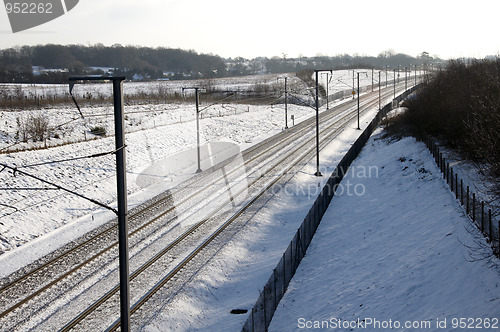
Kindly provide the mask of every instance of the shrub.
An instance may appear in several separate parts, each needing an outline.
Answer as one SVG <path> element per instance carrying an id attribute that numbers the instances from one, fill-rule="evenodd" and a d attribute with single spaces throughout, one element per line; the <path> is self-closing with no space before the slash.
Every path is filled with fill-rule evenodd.
<path id="1" fill-rule="evenodd" d="M 30 114 L 27 119 L 21 118 L 16 118 L 18 129 L 18 135 L 16 136 L 21 136 L 22 141 L 26 143 L 29 139 L 33 139 L 35 141 L 42 141 L 48 136 L 49 126 L 49 120 L 47 115 L 39 114 L 34 115 Z"/>
<path id="2" fill-rule="evenodd" d="M 445 70 L 438 72 L 432 80 L 418 92 L 418 97 L 407 102 L 406 105 L 409 109 L 409 120 L 415 127 L 418 134 L 429 134 L 445 138 L 449 144 L 460 149 L 470 159 L 490 165 L 492 174 L 500 176 L 500 123 L 500 59 L 491 60 L 475 60 L 468 62 L 456 60 L 450 61 Z"/>
<path id="3" fill-rule="evenodd" d="M 90 129 L 91 133 L 98 136 L 106 136 L 107 132 L 105 127 L 99 126 L 97 126 Z"/>

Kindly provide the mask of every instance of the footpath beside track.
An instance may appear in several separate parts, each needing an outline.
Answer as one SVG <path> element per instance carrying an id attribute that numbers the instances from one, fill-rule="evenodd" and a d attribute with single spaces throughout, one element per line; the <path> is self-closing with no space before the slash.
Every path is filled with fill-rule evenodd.
<path id="1" fill-rule="evenodd" d="M 415 91 L 419 86 L 415 86 L 397 96 L 393 102 L 384 106 L 351 147 L 339 163 L 320 192 L 309 212 L 297 231 L 286 250 L 283 254 L 282 258 L 274 269 L 268 281 L 264 287 L 257 301 L 250 312 L 248 318 L 243 327 L 242 331 L 246 332 L 267 331 L 274 313 L 301 261 L 304 256 L 317 228 L 333 197 L 337 188 L 347 171 L 350 165 L 358 155 L 368 140 L 374 129 L 393 107 L 395 101 L 399 106 L 399 102 Z"/>

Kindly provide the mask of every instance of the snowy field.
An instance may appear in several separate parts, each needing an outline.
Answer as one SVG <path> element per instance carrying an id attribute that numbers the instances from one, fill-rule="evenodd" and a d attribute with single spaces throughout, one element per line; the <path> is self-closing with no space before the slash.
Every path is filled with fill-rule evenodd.
<path id="1" fill-rule="evenodd" d="M 484 242 L 451 193 L 424 144 L 409 138 L 393 141 L 382 139 L 380 132 L 372 137 L 342 182 L 341 188 L 353 188 L 352 195 L 345 194 L 334 197 L 301 264 L 280 303 L 270 326 L 270 331 L 332 330 L 349 331 L 355 329 L 412 331 L 431 330 L 438 331 L 469 330 L 476 328 L 497 332 L 500 328 L 500 261 L 495 258 L 490 262 L 474 260 L 479 257 L 487 257 L 492 253 L 479 248 L 478 242 Z M 373 166 L 378 170 L 369 173 L 359 171 Z"/>
<path id="2" fill-rule="evenodd" d="M 229 90 L 246 91 L 254 89 L 256 85 L 282 86 L 284 90 L 284 80 L 278 78 L 288 77 L 290 87 L 297 88 L 304 83 L 293 73 L 285 74 L 272 74 L 210 79 L 171 81 L 145 82 L 124 82 L 124 96 L 146 95 L 155 92 L 182 93 L 182 88 L 196 86 L 220 91 Z M 5 98 L 9 96 L 30 98 L 41 97 L 46 99 L 50 97 L 64 98 L 69 96 L 69 86 L 64 84 L 10 84 L 0 83 L 0 97 Z M 320 84 L 326 88 L 327 81 L 330 94 L 357 86 L 357 74 L 354 75 L 355 81 L 353 81 L 353 70 L 336 70 L 331 73 L 327 72 L 319 76 Z M 108 84 L 85 84 L 81 85 L 75 85 L 73 93 L 76 98 L 83 99 L 91 97 L 96 99 L 112 97 L 112 87 Z M 361 69 L 354 69 L 354 73 L 360 72 L 360 86 L 372 85 L 371 70 Z M 395 74 L 391 71 L 382 71 L 381 76 L 382 84 L 393 79 Z M 374 71 L 374 84 L 378 85 L 378 72 Z M 410 81 L 415 72 L 408 71 L 407 75 Z M 405 80 L 405 72 L 400 72 L 400 80 Z"/>
<path id="3" fill-rule="evenodd" d="M 63 192 L 52 190 L 41 190 L 35 191 L 0 191 L 0 201 L 6 206 L 0 206 L 0 251 L 9 250 L 84 216 L 100 209 L 92 203 Z M 190 120 L 171 125 L 155 126 L 154 128 L 135 131 L 126 135 L 127 152 L 127 177 L 129 194 L 136 193 L 144 189 L 135 180 L 146 169 L 168 156 L 196 147 L 196 125 L 193 116 Z M 36 175 L 106 204 L 113 204 L 116 196 L 114 154 L 102 157 L 21 168 L 25 172 Z M 208 142 L 231 142 L 243 147 L 248 146 L 271 134 L 281 131 L 284 126 L 284 107 L 256 106 L 248 106 L 250 110 L 237 115 L 204 119 L 200 121 L 201 144 L 204 145 Z M 2 162 L 17 166 L 38 164 L 50 161 L 90 155 L 114 150 L 114 136 L 66 145 L 49 149 L 21 152 L 2 155 Z M 13 177 L 11 173 L 4 171 L 0 175 L 3 186 L 10 188 L 49 187 L 37 181 L 23 176 Z M 291 105 L 288 110 L 298 121 L 313 115 L 314 111 L 308 107 L 299 107 Z M 194 113 L 193 106 L 184 105 L 178 112 L 182 114 Z M 173 174 L 171 179 L 161 178 L 157 179 L 172 183 L 177 174 Z"/>
<path id="4" fill-rule="evenodd" d="M 0 111 L 0 150 L 15 149 L 32 149 L 36 150 L 0 154 L 0 161 L 47 180 L 109 205 L 113 205 L 116 197 L 115 177 L 115 163 L 113 155 L 30 167 L 26 166 L 114 151 L 114 125 L 112 104 L 106 107 L 82 107 L 85 118 L 82 120 L 76 107 L 61 107 L 39 110 Z M 81 218 L 89 217 L 95 222 L 94 214 L 102 210 L 94 204 L 72 195 L 54 190 L 36 180 L 21 176 L 13 177 L 11 172 L 4 170 L 0 175 L 1 188 L 38 188 L 42 190 L 0 190 L 0 253 L 10 250 Z M 194 100 L 185 103 L 125 106 L 125 114 L 128 190 L 130 195 L 136 194 L 132 204 L 138 204 L 157 192 L 149 192 L 135 181 L 143 171 L 170 156 L 194 148 L 196 144 L 195 106 Z M 284 129 L 284 105 L 247 105 L 204 102 L 201 96 L 201 119 L 200 126 L 201 144 L 220 142 L 231 142 L 237 144 L 241 151 L 255 143 Z M 26 119 L 33 114 L 48 117 L 50 127 L 57 127 L 58 137 L 40 142 L 21 143 L 15 135 L 19 129 L 17 119 Z M 256 82 L 277 83 L 278 74 L 214 80 L 210 83 L 222 89 L 233 88 L 247 89 Z M 173 82 L 124 83 L 124 93 L 136 93 L 141 90 L 155 90 L 160 83 L 181 91 L 182 87 L 204 83 L 200 81 L 171 81 Z M 314 115 L 314 110 L 306 106 L 288 105 L 288 124 L 292 125 Z M 345 89 L 352 81 L 352 71 L 334 71 L 334 79 L 330 81 L 330 94 Z M 110 84 L 75 85 L 75 94 L 90 89 L 106 89 L 98 92 L 111 91 Z M 42 90 L 48 93 L 59 91 L 67 94 L 67 86 L 33 86 L 24 87 L 36 91 Z M 107 138 L 90 133 L 93 127 L 103 127 L 108 134 Z M 371 84 L 371 76 L 361 75 L 359 84 L 366 86 Z M 162 179 L 169 183 L 165 190 L 175 184 L 175 173 L 171 177 Z M 88 223 L 87 231 L 100 224 Z M 45 145 L 54 147 L 45 149 Z"/>

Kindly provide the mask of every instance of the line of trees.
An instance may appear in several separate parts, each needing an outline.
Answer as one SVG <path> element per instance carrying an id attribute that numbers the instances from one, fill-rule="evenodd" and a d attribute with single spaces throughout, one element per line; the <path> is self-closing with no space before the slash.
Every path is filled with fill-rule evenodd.
<path id="1" fill-rule="evenodd" d="M 409 120 L 415 127 L 418 134 L 430 134 L 442 138 L 452 146 L 459 148 L 467 158 L 490 166 L 491 175 L 499 178 L 500 172 L 500 58 L 486 60 L 454 60 L 449 62 L 444 70 L 437 72 L 432 80 L 419 91 L 417 98 L 407 102 Z"/>
<path id="2" fill-rule="evenodd" d="M 272 73 L 298 72 L 305 69 L 320 68 L 342 69 L 351 68 L 363 68 L 406 67 L 410 65 L 420 65 L 439 62 L 440 59 L 431 57 L 425 52 L 416 57 L 390 51 L 381 52 L 377 57 L 344 54 L 333 56 L 324 56 L 288 58 L 284 55 L 280 57 L 247 59 L 241 57 L 225 59 L 215 55 L 199 54 L 193 51 L 165 48 L 157 48 L 115 45 L 109 47 L 99 44 L 90 46 L 76 45 L 50 45 L 26 46 L 0 50 L 0 82 L 33 83 L 50 83 L 65 82 L 70 75 L 100 75 L 105 74 L 122 75 L 131 80 L 154 80 L 162 78 L 182 79 L 210 78 Z M 33 71 L 34 67 L 41 68 L 41 71 Z"/>
<path id="3" fill-rule="evenodd" d="M 139 78 L 150 80 L 165 77 L 164 73 L 168 71 L 173 79 L 208 77 L 222 77 L 227 75 L 225 62 L 222 58 L 213 55 L 199 54 L 193 51 L 186 51 L 178 49 L 140 47 L 116 45 L 109 47 L 99 44 L 93 46 L 73 45 L 66 46 L 49 44 L 50 45 L 26 46 L 12 48 L 0 51 L 0 82 L 39 82 L 48 83 L 65 81 L 68 75 L 94 75 L 104 74 L 102 67 L 112 68 L 112 75 L 125 75 L 128 79 Z M 45 70 L 41 73 L 33 73 L 33 66 L 39 66 L 45 69 L 65 69 L 58 71 Z"/>

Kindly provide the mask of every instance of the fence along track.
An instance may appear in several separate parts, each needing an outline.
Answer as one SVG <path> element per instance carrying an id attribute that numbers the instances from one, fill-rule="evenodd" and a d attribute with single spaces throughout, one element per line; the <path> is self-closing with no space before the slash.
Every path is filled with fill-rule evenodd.
<path id="1" fill-rule="evenodd" d="M 41 289 L 35 294 L 24 299 L 16 305 L 2 313 L 0 317 L 4 316 L 18 307 L 27 302 L 34 297 L 52 286 L 59 281 L 79 268 L 93 260 L 105 252 L 111 249 L 116 244 L 114 243 L 109 246 L 102 252 L 93 256 L 85 261 L 62 276 L 61 276 Z M 68 253 L 72 253 L 90 243 L 96 240 L 94 237 L 76 247 L 52 261 L 55 262 L 67 256 Z M 165 212 L 148 223 L 138 228 L 130 234 L 133 235 L 168 212 Z M 308 130 L 308 124 L 304 124 L 304 128 L 289 136 L 289 140 L 303 132 L 301 131 Z M 114 227 L 110 227 L 96 236 L 102 236 L 109 233 L 114 230 Z M 154 208 L 169 197 L 168 196 L 151 205 L 147 209 Z M 32 271 L 32 274 L 46 268 L 50 263 L 49 263 Z M 1 291 L 3 291 L 15 285 L 15 282 L 4 287 Z M 134 214 L 132 218 L 139 216 L 144 211 L 142 210 Z M 190 199 L 203 191 L 199 191 L 189 197 Z M 268 150 L 270 150 L 275 147 L 271 147 L 257 156 L 264 154 Z M 334 114 L 334 112 L 331 112 L 327 115 Z M 27 278 L 22 278 L 19 280 L 23 280 Z M 325 114 L 321 115 L 325 117 Z"/>
<path id="2" fill-rule="evenodd" d="M 312 147 L 308 149 L 278 176 L 268 184 L 256 195 L 225 222 L 200 245 L 195 249 L 186 257 L 131 307 L 130 312 L 132 314 L 142 307 L 152 296 L 161 289 L 171 280 L 190 262 L 219 235 L 261 197 L 265 193 L 302 161 L 309 156 L 312 157 L 316 147 L 313 143 Z M 349 113 L 342 118 L 343 122 L 339 125 L 337 121 L 329 125 L 328 129 L 334 128 L 322 138 L 321 145 L 324 146 L 333 140 L 344 127 L 344 126 L 356 118 L 355 114 Z M 299 151 L 308 145 L 314 142 L 315 137 L 312 137 L 299 146 L 295 151 L 284 158 L 277 163 L 271 168 L 273 169 L 280 164 L 291 155 Z M 116 331 L 120 325 L 120 321 L 118 318 L 106 331 Z M 75 326 L 77 324 L 65 327 L 64 331 Z M 375 105 L 379 100 L 368 103 Z M 118 291 L 118 285 L 116 290 Z"/>
<path id="3" fill-rule="evenodd" d="M 336 170 L 332 174 L 323 188 L 286 250 L 264 287 L 257 301 L 253 307 L 242 329 L 242 332 L 254 332 L 267 331 L 275 311 L 301 261 L 304 256 L 324 213 L 325 213 L 338 185 L 352 162 L 357 156 L 382 118 L 392 108 L 392 104 L 387 104 L 377 115 L 354 143 L 339 163 Z M 413 87 L 396 98 L 399 102 L 418 87 Z"/>
<path id="4" fill-rule="evenodd" d="M 443 156 L 438 144 L 432 138 L 428 137 L 424 142 L 432 155 L 438 167 L 442 173 L 444 179 L 449 186 L 451 191 L 455 196 L 465 210 L 466 214 L 469 216 L 473 223 L 486 239 L 492 248 L 493 254 L 500 258 L 500 220 L 498 216 L 494 216 L 492 212 L 495 208 L 484 202 L 479 200 L 479 196 L 474 193 L 470 192 L 468 184 L 465 188 L 463 181 L 450 165 Z"/>

